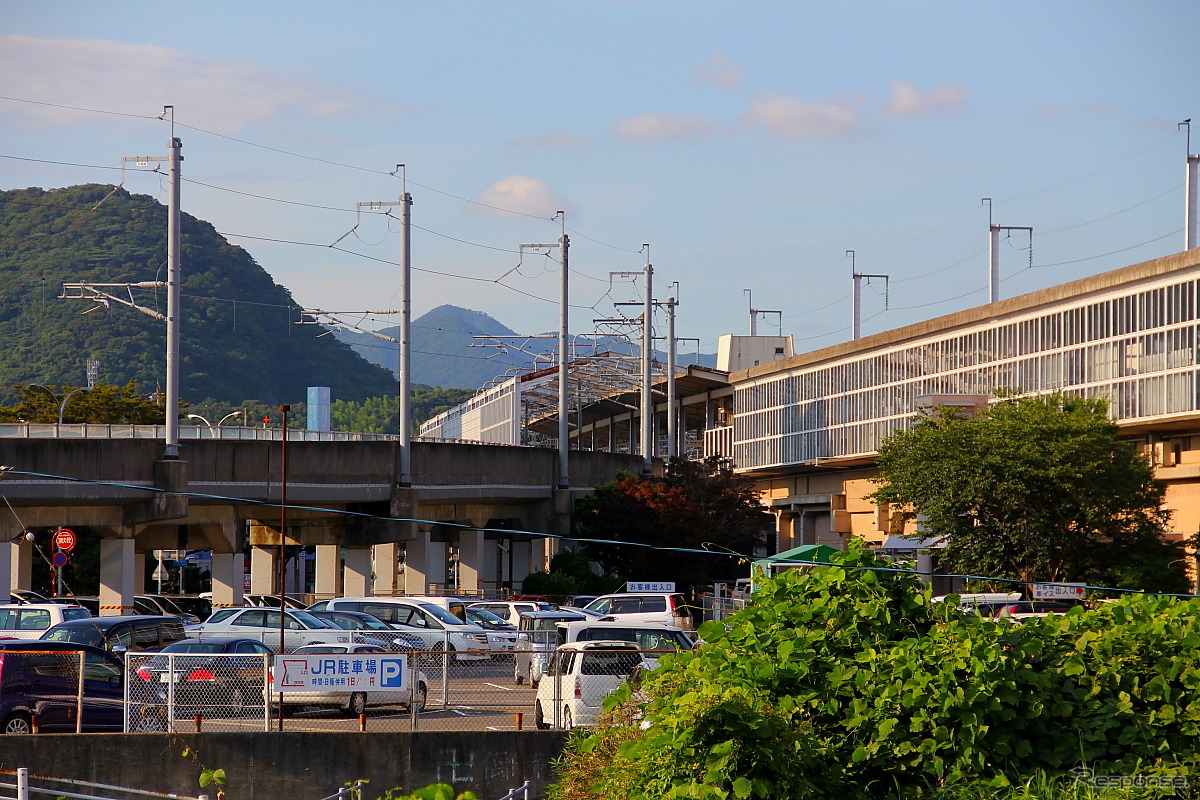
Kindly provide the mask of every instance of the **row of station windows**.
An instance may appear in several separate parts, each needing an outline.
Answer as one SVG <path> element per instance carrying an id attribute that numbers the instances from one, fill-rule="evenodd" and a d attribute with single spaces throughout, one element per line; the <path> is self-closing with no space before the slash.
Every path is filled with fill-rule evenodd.
<path id="1" fill-rule="evenodd" d="M 911 417 L 922 394 L 988 394 L 1001 387 L 1032 393 L 1052 390 L 1111 399 L 1111 417 L 1121 421 L 1200 409 L 1195 365 L 1199 363 L 1195 280 L 1180 283 L 902 349 L 836 365 L 783 376 L 734 391 L 733 461 L 743 468 L 805 462 L 816 459 L 875 452 L 879 442 Z"/>

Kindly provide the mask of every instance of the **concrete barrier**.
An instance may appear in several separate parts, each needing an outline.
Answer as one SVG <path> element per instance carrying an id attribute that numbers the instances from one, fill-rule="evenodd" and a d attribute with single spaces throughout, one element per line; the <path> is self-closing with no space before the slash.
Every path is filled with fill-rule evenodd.
<path id="1" fill-rule="evenodd" d="M 483 800 L 501 797 L 527 780 L 532 783 L 532 797 L 541 797 L 544 787 L 554 780 L 550 762 L 560 755 L 566 734 L 549 731 L 520 732 L 338 733 L 308 733 L 108 734 L 0 736 L 0 768 L 28 767 L 33 774 L 93 781 L 152 791 L 197 795 L 201 769 L 224 769 L 228 782 L 222 787 L 231 800 L 319 800 L 362 778 L 370 781 L 362 796 L 371 800 L 398 786 L 407 792 L 438 782 L 452 784 L 457 792 L 472 790 Z"/>

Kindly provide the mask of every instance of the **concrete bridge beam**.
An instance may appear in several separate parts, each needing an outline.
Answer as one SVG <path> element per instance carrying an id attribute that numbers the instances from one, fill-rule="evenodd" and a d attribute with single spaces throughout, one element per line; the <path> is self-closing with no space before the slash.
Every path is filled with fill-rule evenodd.
<path id="1" fill-rule="evenodd" d="M 370 596 L 372 592 L 371 579 L 371 556 L 370 549 L 366 547 L 346 547 L 345 552 L 345 560 L 343 584 L 345 596 Z"/>
<path id="2" fill-rule="evenodd" d="M 373 594 L 386 596 L 403 593 L 404 588 L 399 582 L 399 572 L 398 568 L 401 546 L 396 543 L 376 544 L 373 549 Z"/>
<path id="3" fill-rule="evenodd" d="M 274 594 L 278 571 L 277 563 L 278 545 L 265 547 L 259 546 L 251 546 L 251 593 L 258 594 Z"/>
<path id="4" fill-rule="evenodd" d="M 322 598 L 336 597 L 344 595 L 343 588 L 343 574 L 341 560 L 341 547 L 336 545 L 316 545 L 315 550 L 316 559 L 315 568 L 315 593 Z"/>
<path id="5" fill-rule="evenodd" d="M 134 577 L 140 572 L 144 574 L 144 570 L 136 570 L 135 539 L 130 536 L 126 538 L 102 538 L 100 542 L 100 592 L 99 603 L 101 616 L 114 616 L 134 614 L 135 610 L 133 599 L 138 590 Z"/>
<path id="6" fill-rule="evenodd" d="M 459 532 L 458 539 L 459 562 L 457 591 L 469 595 L 476 595 L 481 591 L 480 574 L 483 567 L 484 557 L 484 531 L 467 529 Z"/>
<path id="7" fill-rule="evenodd" d="M 429 561 L 431 549 L 430 531 L 421 531 L 415 539 L 406 543 L 405 548 L 404 577 L 404 592 L 408 594 L 423 595 L 428 592 L 430 569 Z"/>
<path id="8" fill-rule="evenodd" d="M 243 605 L 244 575 L 244 553 L 223 553 L 213 552 L 211 568 L 212 586 L 212 604 L 214 608 L 238 606 Z"/>

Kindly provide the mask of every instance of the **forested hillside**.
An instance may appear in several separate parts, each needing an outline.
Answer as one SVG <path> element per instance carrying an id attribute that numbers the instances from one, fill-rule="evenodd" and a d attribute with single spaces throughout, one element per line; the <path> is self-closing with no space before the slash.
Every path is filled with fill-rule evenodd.
<path id="1" fill-rule="evenodd" d="M 17 398 L 12 386 L 33 383 L 85 386 L 87 359 L 99 360 L 99 381 L 120 386 L 133 379 L 140 393 L 150 393 L 165 383 L 165 323 L 114 301 L 105 309 L 89 301 L 59 299 L 64 283 L 128 283 L 166 280 L 167 210 L 157 199 L 97 185 L 86 185 L 53 190 L 31 189 L 0 192 L 0 353 L 0 403 L 11 403 Z M 181 399 L 192 404 L 211 399 L 233 404 L 252 399 L 272 404 L 304 401 L 307 386 L 330 386 L 334 399 L 359 400 L 396 393 L 395 380 L 388 371 L 359 357 L 346 345 L 310 326 L 295 326 L 298 308 L 291 296 L 244 250 L 224 240 L 210 224 L 183 213 L 181 257 Z M 138 305 L 165 312 L 165 289 L 135 289 L 132 297 Z M 113 288 L 112 294 L 129 299 L 126 290 Z"/>

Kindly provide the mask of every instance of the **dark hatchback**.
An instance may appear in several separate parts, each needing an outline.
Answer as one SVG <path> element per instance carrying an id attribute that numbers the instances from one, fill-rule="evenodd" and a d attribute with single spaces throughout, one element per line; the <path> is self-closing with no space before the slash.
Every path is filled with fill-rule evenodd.
<path id="1" fill-rule="evenodd" d="M 183 625 L 177 617 L 144 615 L 140 616 L 113 616 L 67 621 L 54 626 L 43 634 L 40 641 L 68 642 L 101 648 L 113 653 L 142 650 L 157 650 L 186 638 Z"/>
<path id="2" fill-rule="evenodd" d="M 32 733 L 36 719 L 37 730 L 44 732 L 75 732 L 78 728 L 84 732 L 121 732 L 124 727 L 123 666 L 119 659 L 101 649 L 75 643 L 26 640 L 0 642 L 0 731 L 13 734 Z M 79 702 L 79 679 L 80 653 L 83 659 L 83 703 Z"/>
<path id="3" fill-rule="evenodd" d="M 166 704 L 172 699 L 176 708 L 204 709 L 212 716 L 238 716 L 263 707 L 269 661 L 266 657 L 274 654 L 272 649 L 258 640 L 243 638 L 215 638 L 201 641 L 187 640 L 177 642 L 156 653 L 137 654 L 131 657 L 131 697 L 137 701 Z"/>

